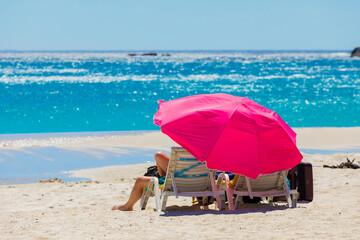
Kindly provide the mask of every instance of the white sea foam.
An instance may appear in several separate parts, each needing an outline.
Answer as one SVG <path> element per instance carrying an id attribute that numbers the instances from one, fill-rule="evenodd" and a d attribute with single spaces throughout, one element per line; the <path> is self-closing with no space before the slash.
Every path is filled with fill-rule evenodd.
<path id="1" fill-rule="evenodd" d="M 15 140 L 0 140 L 0 149 L 3 148 L 10 148 L 29 147 L 56 146 L 66 144 L 81 143 L 89 141 L 94 140 L 94 137 L 58 137 L 38 138 L 34 138 L 30 137 L 30 138 L 19 139 Z"/>

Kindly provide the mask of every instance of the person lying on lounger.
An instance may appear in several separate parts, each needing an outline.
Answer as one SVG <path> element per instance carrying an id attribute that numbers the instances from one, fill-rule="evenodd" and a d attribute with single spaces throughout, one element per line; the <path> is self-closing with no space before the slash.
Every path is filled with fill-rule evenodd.
<path id="1" fill-rule="evenodd" d="M 145 176 L 141 176 L 136 178 L 136 180 L 128 200 L 125 204 L 117 205 L 112 208 L 112 210 L 131 211 L 133 210 L 133 207 L 136 202 L 140 199 L 142 195 L 143 189 L 147 187 L 152 177 Z M 158 152 L 155 154 L 155 158 L 158 171 L 160 177 L 165 177 L 168 166 L 169 160 L 169 156 L 162 152 Z"/>

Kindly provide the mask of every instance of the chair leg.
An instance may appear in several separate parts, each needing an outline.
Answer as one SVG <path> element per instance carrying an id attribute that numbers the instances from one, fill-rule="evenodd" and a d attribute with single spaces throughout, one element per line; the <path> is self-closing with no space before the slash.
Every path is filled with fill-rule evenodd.
<path id="1" fill-rule="evenodd" d="M 296 208 L 297 206 L 297 194 L 293 194 L 291 195 L 292 197 L 292 202 L 291 206 L 292 208 Z"/>
<path id="2" fill-rule="evenodd" d="M 161 194 L 160 192 L 158 180 L 157 178 L 153 178 L 154 180 L 155 185 L 154 187 L 155 197 L 156 211 L 159 212 L 161 211 L 160 203 L 161 204 L 160 198 Z"/>
<path id="3" fill-rule="evenodd" d="M 234 210 L 235 209 L 234 207 L 233 192 L 231 189 L 227 189 L 227 190 L 226 192 L 228 201 L 229 207 L 230 210 Z"/>
<path id="4" fill-rule="evenodd" d="M 292 202 L 290 194 L 286 194 L 286 197 L 288 204 L 289 207 L 292 207 Z"/>
<path id="5" fill-rule="evenodd" d="M 162 197 L 162 206 L 161 210 L 164 211 L 166 211 L 166 207 L 168 196 L 169 195 L 165 195 L 163 196 Z"/>
<path id="6" fill-rule="evenodd" d="M 141 210 L 145 210 L 147 204 L 148 198 L 146 192 L 148 191 L 144 190 L 142 194 L 142 196 L 140 202 L 140 206 Z"/>
<path id="7" fill-rule="evenodd" d="M 289 207 L 292 207 L 292 201 L 290 193 L 290 188 L 288 184 L 288 181 L 285 175 L 285 172 L 283 172 L 282 176 L 283 174 L 284 185 L 286 186 L 284 186 L 286 194 L 286 197 L 288 204 Z"/>
<path id="8" fill-rule="evenodd" d="M 145 210 L 147 203 L 151 193 L 153 190 L 154 185 L 154 181 L 152 178 L 147 188 L 147 190 L 144 190 L 141 198 L 140 204 L 141 210 Z"/>

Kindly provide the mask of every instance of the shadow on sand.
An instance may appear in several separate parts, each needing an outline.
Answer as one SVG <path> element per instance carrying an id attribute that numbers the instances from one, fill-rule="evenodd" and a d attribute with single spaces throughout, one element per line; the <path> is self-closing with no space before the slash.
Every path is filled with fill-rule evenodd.
<path id="1" fill-rule="evenodd" d="M 280 205 L 276 203 L 267 204 L 261 203 L 256 204 L 246 204 L 242 205 L 240 209 L 232 211 L 227 209 L 223 211 L 219 211 L 214 209 L 210 209 L 206 206 L 195 205 L 191 206 L 177 206 L 175 205 L 166 207 L 166 211 L 159 215 L 163 217 L 186 216 L 192 216 L 212 214 L 213 215 L 235 215 L 253 213 L 263 213 L 275 211 L 282 211 L 286 210 L 290 211 L 296 208 L 289 208 L 283 204 Z M 305 208 L 302 206 L 297 206 L 297 208 Z"/>

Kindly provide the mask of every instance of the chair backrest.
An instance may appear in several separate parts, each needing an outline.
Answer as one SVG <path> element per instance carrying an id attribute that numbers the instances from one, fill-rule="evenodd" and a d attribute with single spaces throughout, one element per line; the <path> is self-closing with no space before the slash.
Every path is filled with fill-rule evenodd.
<path id="1" fill-rule="evenodd" d="M 173 147 L 171 150 L 171 154 L 168 167 L 163 190 L 166 191 L 174 191 L 173 182 L 175 183 L 176 191 L 179 192 L 194 192 L 207 191 L 212 190 L 211 179 L 210 175 L 212 174 L 214 180 L 216 172 L 207 168 L 205 163 L 201 163 L 199 160 L 194 157 L 184 149 L 180 147 Z"/>
<path id="2" fill-rule="evenodd" d="M 271 174 L 261 175 L 256 179 L 252 179 L 248 177 L 252 192 L 253 191 L 266 191 L 276 189 L 284 189 L 284 183 L 283 172 L 287 175 L 288 170 L 283 170 L 285 171 L 281 171 L 275 172 Z M 238 175 L 238 179 L 235 185 L 235 190 L 241 191 L 242 190 L 246 191 L 248 190 L 246 182 L 246 177 L 242 175 Z"/>

